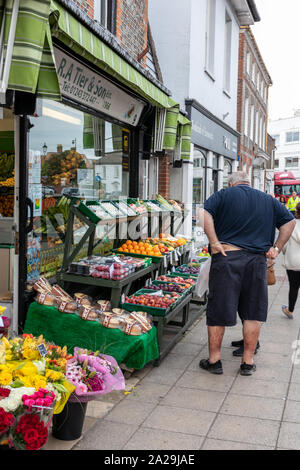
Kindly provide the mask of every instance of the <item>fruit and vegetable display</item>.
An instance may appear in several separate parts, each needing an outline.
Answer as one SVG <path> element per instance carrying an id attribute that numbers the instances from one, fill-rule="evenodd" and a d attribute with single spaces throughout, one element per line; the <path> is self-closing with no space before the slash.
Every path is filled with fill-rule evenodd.
<path id="1" fill-rule="evenodd" d="M 2 217 L 13 217 L 14 213 L 14 195 L 7 195 L 5 196 L 0 196 L 0 213 Z"/>
<path id="2" fill-rule="evenodd" d="M 179 205 L 179 202 L 174 200 L 170 200 L 168 201 L 159 194 L 157 194 L 156 199 L 160 205 L 161 206 L 165 209 L 169 211 L 174 211 L 181 212 L 183 208 Z"/>
<path id="3" fill-rule="evenodd" d="M 195 279 L 190 278 L 186 278 L 186 279 L 179 276 L 171 277 L 170 277 L 166 275 L 160 275 L 157 279 L 157 281 L 170 282 L 184 284 L 187 289 L 195 284 Z"/>
<path id="4" fill-rule="evenodd" d="M 167 284 L 152 284 L 147 287 L 147 289 L 156 290 L 156 291 L 161 290 L 166 292 L 170 292 L 183 293 L 186 291 L 186 288 L 183 286 L 179 284 L 165 283 Z"/>
<path id="5" fill-rule="evenodd" d="M 184 245 L 187 243 L 187 239 L 183 238 L 177 238 L 169 236 L 171 235 L 166 236 L 161 233 L 159 238 L 152 238 L 142 239 L 138 241 L 127 240 L 118 248 L 118 252 L 137 254 L 141 255 L 148 256 L 160 257 L 175 250 L 175 249 Z"/>
<path id="6" fill-rule="evenodd" d="M 128 205 L 138 214 L 143 214 L 147 213 L 147 209 L 145 205 L 139 200 L 128 200 Z"/>
<path id="7" fill-rule="evenodd" d="M 195 267 L 188 265 L 183 265 L 176 268 L 176 272 L 178 272 L 184 274 L 198 275 L 199 271 L 200 271 L 200 267 Z"/>
<path id="8" fill-rule="evenodd" d="M 83 258 L 71 264 L 69 268 L 69 273 L 87 276 L 91 276 L 95 278 L 108 279 L 119 281 L 127 277 L 136 271 L 143 268 L 151 263 L 151 260 L 120 256 L 109 256 L 105 257 L 92 255 L 94 256 Z"/>
<path id="9" fill-rule="evenodd" d="M 15 184 L 9 184 L 7 183 L 12 183 L 14 172 L 14 154 L 11 154 L 4 153 L 0 154 L 0 184 L 4 186 L 12 186 Z M 2 183 L 6 182 L 6 184 Z"/>
<path id="10" fill-rule="evenodd" d="M 167 310 L 175 303 L 180 299 L 180 294 L 173 292 L 175 293 L 169 294 L 163 294 L 165 293 L 159 294 L 143 293 L 139 294 L 137 293 L 129 297 L 127 295 L 125 298 L 125 304 L 132 304 L 137 305 L 140 307 L 144 306 L 146 307 L 150 307 Z"/>

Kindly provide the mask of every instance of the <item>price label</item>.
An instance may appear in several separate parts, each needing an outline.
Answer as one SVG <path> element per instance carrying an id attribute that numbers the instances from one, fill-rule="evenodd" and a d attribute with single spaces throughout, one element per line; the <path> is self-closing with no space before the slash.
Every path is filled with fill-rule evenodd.
<path id="1" fill-rule="evenodd" d="M 4 323 L 2 318 L 0 315 L 0 327 L 4 327 Z"/>
<path id="2" fill-rule="evenodd" d="M 165 268 L 166 268 L 168 264 L 167 262 L 167 258 L 164 254 L 163 260 L 163 264 Z"/>
<path id="3" fill-rule="evenodd" d="M 38 345 L 38 349 L 41 356 L 42 357 L 48 356 L 47 355 L 47 351 L 44 343 L 40 343 L 42 344 Z"/>
<path id="4" fill-rule="evenodd" d="M 125 294 L 123 293 L 121 297 L 121 302 L 122 304 L 125 303 Z"/>

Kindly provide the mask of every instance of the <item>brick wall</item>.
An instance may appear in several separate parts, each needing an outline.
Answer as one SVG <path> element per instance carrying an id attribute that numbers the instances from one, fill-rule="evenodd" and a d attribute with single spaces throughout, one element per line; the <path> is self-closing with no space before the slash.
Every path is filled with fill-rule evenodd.
<path id="1" fill-rule="evenodd" d="M 90 18 L 94 18 L 94 2 L 100 0 L 73 0 L 73 4 L 74 3 L 82 9 Z"/>
<path id="2" fill-rule="evenodd" d="M 158 193 L 162 195 L 164 198 L 169 199 L 170 197 L 170 162 L 172 161 L 170 156 L 167 152 L 164 157 L 159 158 L 158 180 Z"/>
<path id="3" fill-rule="evenodd" d="M 116 0 L 116 36 L 122 46 L 133 58 L 137 60 L 139 55 L 146 49 L 147 45 L 148 14 L 148 0 Z M 141 64 L 145 66 L 145 56 L 140 62 Z"/>
<path id="4" fill-rule="evenodd" d="M 266 70 L 262 64 L 257 46 L 250 30 L 242 28 L 240 32 L 239 43 L 238 81 L 237 112 L 237 129 L 240 134 L 238 153 L 240 157 L 239 164 L 239 169 L 242 169 L 243 164 L 247 163 L 247 170 L 251 167 L 254 159 L 257 155 L 258 149 L 262 148 L 261 142 L 261 123 L 260 118 L 265 124 L 264 142 L 266 140 L 268 113 L 268 101 L 264 100 L 256 85 L 257 71 L 259 71 L 260 77 L 267 89 L 270 85 L 270 79 L 267 74 Z M 252 63 L 255 62 L 255 82 L 252 81 L 252 77 L 247 74 L 247 52 L 250 52 L 251 62 L 251 73 L 252 69 Z M 248 122 L 248 133 L 245 132 L 245 102 L 247 97 L 249 99 Z M 255 142 L 256 130 L 256 112 L 259 112 L 259 128 L 258 130 L 259 142 Z M 250 111 L 251 105 L 254 105 L 254 122 L 251 123 L 251 115 Z M 251 133 L 250 128 L 251 124 L 255 126 L 253 134 L 254 134 L 253 141 L 250 137 Z"/>

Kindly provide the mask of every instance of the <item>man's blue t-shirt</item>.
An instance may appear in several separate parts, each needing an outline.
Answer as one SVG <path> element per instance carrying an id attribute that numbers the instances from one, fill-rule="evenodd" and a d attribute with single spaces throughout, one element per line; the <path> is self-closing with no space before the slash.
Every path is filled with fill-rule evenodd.
<path id="1" fill-rule="evenodd" d="M 279 229 L 283 225 L 291 221 L 294 217 L 282 204 L 270 195 L 254 189 L 247 185 L 242 184 L 215 192 L 205 203 L 203 208 L 213 216 L 216 233 L 220 242 L 231 244 L 237 246 L 254 253 L 265 253 L 273 246 L 275 235 L 275 228 Z"/>

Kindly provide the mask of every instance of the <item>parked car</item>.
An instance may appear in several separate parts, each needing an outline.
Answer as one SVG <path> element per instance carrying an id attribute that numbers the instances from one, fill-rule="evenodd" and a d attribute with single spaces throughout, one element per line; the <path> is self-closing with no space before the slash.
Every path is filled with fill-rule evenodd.
<path id="1" fill-rule="evenodd" d="M 79 189 L 74 187 L 65 187 L 67 188 L 63 188 L 61 192 L 62 195 L 71 196 L 75 196 L 73 197 L 80 196 Z"/>
<path id="2" fill-rule="evenodd" d="M 42 196 L 44 197 L 54 195 L 56 192 L 54 188 L 50 186 L 42 186 Z"/>

